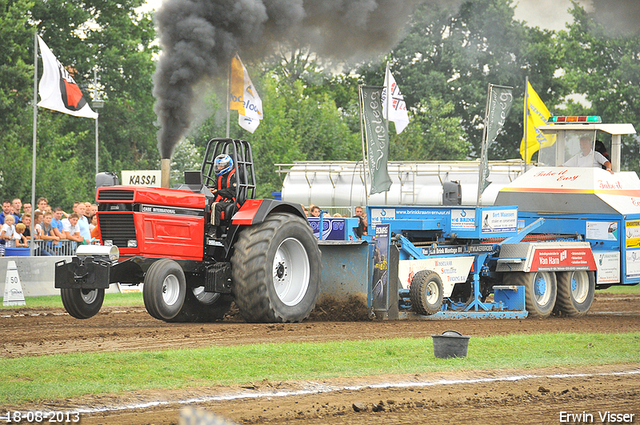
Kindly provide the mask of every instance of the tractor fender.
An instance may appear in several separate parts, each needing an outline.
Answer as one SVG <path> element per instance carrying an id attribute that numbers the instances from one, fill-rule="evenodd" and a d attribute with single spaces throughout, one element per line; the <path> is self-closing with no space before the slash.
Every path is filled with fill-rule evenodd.
<path id="1" fill-rule="evenodd" d="M 232 219 L 232 224 L 240 226 L 245 225 L 253 225 L 262 223 L 270 213 L 283 212 L 294 214 L 306 219 L 301 204 L 292 203 L 283 201 L 268 199 L 248 199 L 234 215 Z"/>

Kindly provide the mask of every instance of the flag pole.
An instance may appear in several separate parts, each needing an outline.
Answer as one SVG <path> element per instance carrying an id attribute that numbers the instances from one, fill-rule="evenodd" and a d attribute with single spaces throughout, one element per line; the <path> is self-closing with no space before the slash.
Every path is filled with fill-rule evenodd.
<path id="1" fill-rule="evenodd" d="M 97 109 L 96 100 L 97 102 L 97 70 L 94 66 L 94 108 L 96 109 L 95 128 L 95 158 L 96 176 L 99 172 L 99 125 Z"/>
<path id="2" fill-rule="evenodd" d="M 528 75 L 525 78 L 525 86 L 524 109 L 524 123 L 523 127 L 524 133 L 523 137 L 524 143 L 524 172 L 528 171 L 527 170 L 528 146 L 527 133 L 528 127 L 527 129 L 528 119 L 528 94 L 529 96 L 528 88 L 529 84 Z"/>
<path id="3" fill-rule="evenodd" d="M 369 196 L 366 179 L 366 171 L 368 164 L 366 155 L 365 138 L 363 123 L 363 110 L 362 103 L 363 99 L 362 94 L 362 86 L 358 86 L 359 102 L 360 119 L 361 139 L 363 160 L 363 173 L 362 171 L 363 178 L 363 182 L 365 190 L 365 205 L 368 206 L 369 204 Z"/>
<path id="4" fill-rule="evenodd" d="M 486 149 L 486 144 L 488 121 L 488 114 L 491 96 L 492 89 L 493 85 L 489 82 L 487 98 L 485 109 L 484 127 L 483 132 L 481 148 L 481 153 L 479 169 L 478 189 L 476 206 L 480 206 L 481 196 L 484 189 L 483 187 L 484 183 L 483 179 L 484 171 L 484 158 L 487 154 Z"/>
<path id="5" fill-rule="evenodd" d="M 386 100 L 387 104 L 386 109 L 387 113 L 386 126 L 387 137 L 389 138 L 389 142 L 390 144 L 389 127 L 389 121 L 391 113 L 391 96 L 392 96 L 390 84 L 390 70 L 389 61 L 387 61 L 386 65 L 385 78 L 387 85 L 386 89 L 387 93 L 387 98 Z M 388 205 L 388 189 L 385 193 L 385 205 Z"/>
<path id="6" fill-rule="evenodd" d="M 226 138 L 230 137 L 230 94 L 231 72 L 231 60 L 229 63 L 228 73 L 227 84 L 227 99 L 226 104 L 227 108 L 226 112 L 227 116 L 226 129 Z"/>
<path id="7" fill-rule="evenodd" d="M 38 35 L 36 30 L 34 33 L 34 86 L 33 109 L 33 129 L 32 152 L 32 180 L 31 203 L 32 206 L 36 205 L 35 202 L 36 166 L 36 155 L 37 133 L 37 104 L 38 88 L 37 84 L 38 64 Z M 30 239 L 29 243 L 30 249 L 30 255 L 34 257 L 34 246 L 35 242 L 34 225 L 34 221 L 32 218 L 30 225 Z"/>

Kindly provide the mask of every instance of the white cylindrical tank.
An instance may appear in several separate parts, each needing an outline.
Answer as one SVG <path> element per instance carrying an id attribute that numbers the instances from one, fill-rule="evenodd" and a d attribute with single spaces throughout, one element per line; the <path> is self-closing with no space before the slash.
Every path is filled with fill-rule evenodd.
<path id="1" fill-rule="evenodd" d="M 366 194 L 371 188 L 368 172 L 365 180 L 362 162 L 301 162 L 293 164 L 279 164 L 279 172 L 285 174 L 281 195 L 283 200 L 307 205 L 312 204 L 329 207 L 364 205 L 443 205 L 443 181 L 459 182 L 462 189 L 462 205 L 475 205 L 477 201 L 478 180 L 480 162 L 476 161 L 420 162 L 389 162 L 388 171 L 392 184 L 389 191 L 371 195 L 367 204 Z M 484 191 L 481 205 L 492 205 L 499 190 L 522 173 L 523 166 L 520 160 L 489 161 L 490 174 L 488 180 L 493 183 Z"/>

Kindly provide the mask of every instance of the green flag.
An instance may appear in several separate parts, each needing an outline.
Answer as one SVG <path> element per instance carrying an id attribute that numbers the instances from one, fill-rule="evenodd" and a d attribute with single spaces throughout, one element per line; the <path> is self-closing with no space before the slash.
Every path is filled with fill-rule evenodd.
<path id="1" fill-rule="evenodd" d="M 362 86 L 360 91 L 361 97 L 364 124 L 365 136 L 367 143 L 368 165 L 371 178 L 371 194 L 379 193 L 388 191 L 392 183 L 388 173 L 387 166 L 389 147 L 389 141 L 387 127 L 383 117 L 382 106 L 382 95 L 383 87 L 372 87 Z"/>
<path id="2" fill-rule="evenodd" d="M 480 202 L 482 193 L 490 183 L 488 180 L 489 173 L 488 164 L 488 157 L 489 147 L 494 141 L 504 124 L 512 106 L 513 100 L 512 87 L 506 87 L 489 84 L 485 122 L 486 124 L 484 138 L 482 142 L 480 171 L 478 189 L 478 205 Z"/>

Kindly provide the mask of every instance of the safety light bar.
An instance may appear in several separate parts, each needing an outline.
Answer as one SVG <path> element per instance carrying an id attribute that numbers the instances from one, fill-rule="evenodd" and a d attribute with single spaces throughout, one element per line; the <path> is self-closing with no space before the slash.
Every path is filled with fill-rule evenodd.
<path id="1" fill-rule="evenodd" d="M 599 116 L 550 116 L 548 119 L 548 123 L 602 123 L 602 118 Z"/>

